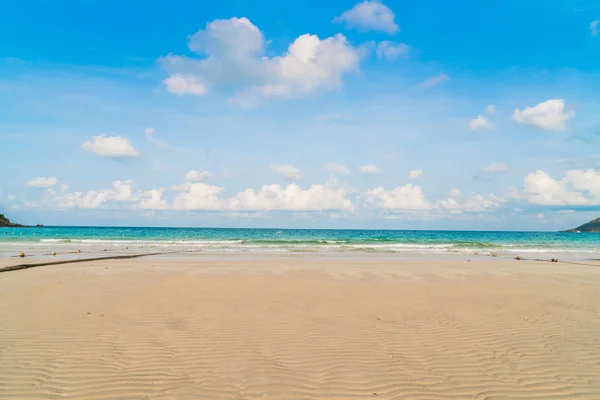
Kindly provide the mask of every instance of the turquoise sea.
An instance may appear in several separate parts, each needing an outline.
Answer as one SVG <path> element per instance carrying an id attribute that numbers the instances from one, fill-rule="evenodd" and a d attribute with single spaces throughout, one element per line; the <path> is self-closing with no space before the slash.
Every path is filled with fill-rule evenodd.
<path id="1" fill-rule="evenodd" d="M 369 253 L 381 253 L 391 255 L 416 254 L 442 255 L 479 253 L 484 254 L 496 253 L 506 255 L 519 255 L 532 258 L 550 256 L 558 256 L 570 258 L 597 258 L 596 250 L 600 250 L 600 234 L 588 233 L 544 232 L 440 231 L 370 230 L 276 229 L 155 228 L 129 227 L 45 227 L 41 228 L 0 228 L 0 256 L 14 255 L 16 251 L 31 251 L 42 254 L 46 251 L 79 250 L 83 252 L 115 251 L 153 248 L 157 250 L 187 250 L 220 253 L 296 253 L 300 252 L 319 253 L 323 252 L 338 253 L 358 252 Z"/>

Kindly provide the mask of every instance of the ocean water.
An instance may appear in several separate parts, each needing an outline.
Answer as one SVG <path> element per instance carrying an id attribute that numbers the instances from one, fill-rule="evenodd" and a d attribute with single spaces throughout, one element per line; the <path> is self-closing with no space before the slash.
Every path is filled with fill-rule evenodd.
<path id="1" fill-rule="evenodd" d="M 370 230 L 276 229 L 156 228 L 130 227 L 44 227 L 40 228 L 0 228 L 0 256 L 12 256 L 21 251 L 42 255 L 50 252 L 65 253 L 78 250 L 87 253 L 110 251 L 132 252 L 150 249 L 154 252 L 165 251 L 197 251 L 215 253 L 345 253 L 355 252 L 395 255 L 422 254 L 434 256 L 465 255 L 475 253 L 519 256 L 532 258 L 552 256 L 585 259 L 600 258 L 596 250 L 600 251 L 600 234 L 588 233 L 538 232 L 434 231 Z"/>

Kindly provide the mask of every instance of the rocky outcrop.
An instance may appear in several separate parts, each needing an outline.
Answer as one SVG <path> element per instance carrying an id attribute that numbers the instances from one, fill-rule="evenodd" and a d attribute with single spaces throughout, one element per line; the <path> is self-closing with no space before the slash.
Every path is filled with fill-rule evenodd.
<path id="1" fill-rule="evenodd" d="M 600 218 L 591 221 L 576 228 L 567 230 L 566 232 L 600 232 Z"/>
<path id="2" fill-rule="evenodd" d="M 4 214 L 0 214 L 0 227 L 23 227 L 23 225 L 17 224 L 10 221 Z"/>

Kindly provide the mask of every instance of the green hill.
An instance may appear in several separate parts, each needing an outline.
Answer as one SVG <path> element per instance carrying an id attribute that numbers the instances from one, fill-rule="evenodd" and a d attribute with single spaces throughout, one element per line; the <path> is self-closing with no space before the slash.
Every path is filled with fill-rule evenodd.
<path id="1" fill-rule="evenodd" d="M 0 227 L 21 227 L 24 225 L 13 223 L 7 218 L 6 218 L 4 214 L 0 214 Z"/>
<path id="2" fill-rule="evenodd" d="M 576 228 L 567 230 L 567 232 L 600 232 L 600 218 L 597 218 Z"/>

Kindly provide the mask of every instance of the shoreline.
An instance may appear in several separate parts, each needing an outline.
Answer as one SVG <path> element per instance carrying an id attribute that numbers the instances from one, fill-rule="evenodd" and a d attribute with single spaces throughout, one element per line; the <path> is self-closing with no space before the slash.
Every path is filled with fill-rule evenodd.
<path id="1" fill-rule="evenodd" d="M 160 253 L 162 257 L 169 257 L 175 259 L 189 258 L 194 259 L 211 257 L 229 259 L 250 258 L 301 258 L 324 259 L 334 258 L 347 260 L 368 258 L 396 260 L 426 259 L 433 260 L 460 260 L 490 258 L 512 259 L 549 260 L 553 258 L 571 261 L 591 261 L 600 259 L 600 253 L 594 250 L 572 250 L 558 249 L 538 250 L 516 249 L 512 250 L 502 249 L 448 249 L 442 250 L 434 248 L 403 249 L 399 250 L 331 248 L 316 249 L 306 248 L 261 248 L 227 247 L 223 248 L 149 245 L 133 244 L 114 246 L 97 246 L 93 247 L 83 246 L 77 243 L 45 244 L 12 243 L 7 245 L 0 242 L 0 266 L 2 261 L 18 257 L 20 253 L 24 253 L 26 259 L 40 262 L 47 259 L 64 260 L 86 257 L 92 258 L 110 256 L 122 256 L 136 254 Z"/>
<path id="2" fill-rule="evenodd" d="M 255 253 L 233 252 L 225 253 L 204 251 L 176 252 L 130 252 L 108 251 L 106 252 L 73 252 L 52 254 L 28 254 L 24 257 L 15 256 L 0 256 L 0 273 L 4 269 L 16 266 L 23 266 L 27 268 L 45 264 L 52 265 L 93 262 L 115 259 L 131 259 L 142 258 L 154 262 L 166 262 L 183 263 L 226 261 L 232 262 L 241 261 L 284 261 L 288 260 L 297 261 L 327 261 L 362 262 L 367 261 L 389 263 L 427 262 L 431 263 L 458 262 L 493 263 L 522 263 L 526 262 L 543 263 L 552 263 L 552 257 L 536 257 L 520 256 L 519 260 L 514 254 L 499 254 L 495 256 L 488 254 L 454 254 L 450 253 L 437 255 L 418 253 L 410 253 L 392 254 L 388 253 L 346 252 L 337 253 L 309 252 L 267 253 Z M 581 257 L 574 257 L 557 258 L 557 262 L 576 265 L 600 266 L 600 258 L 589 258 Z"/>

